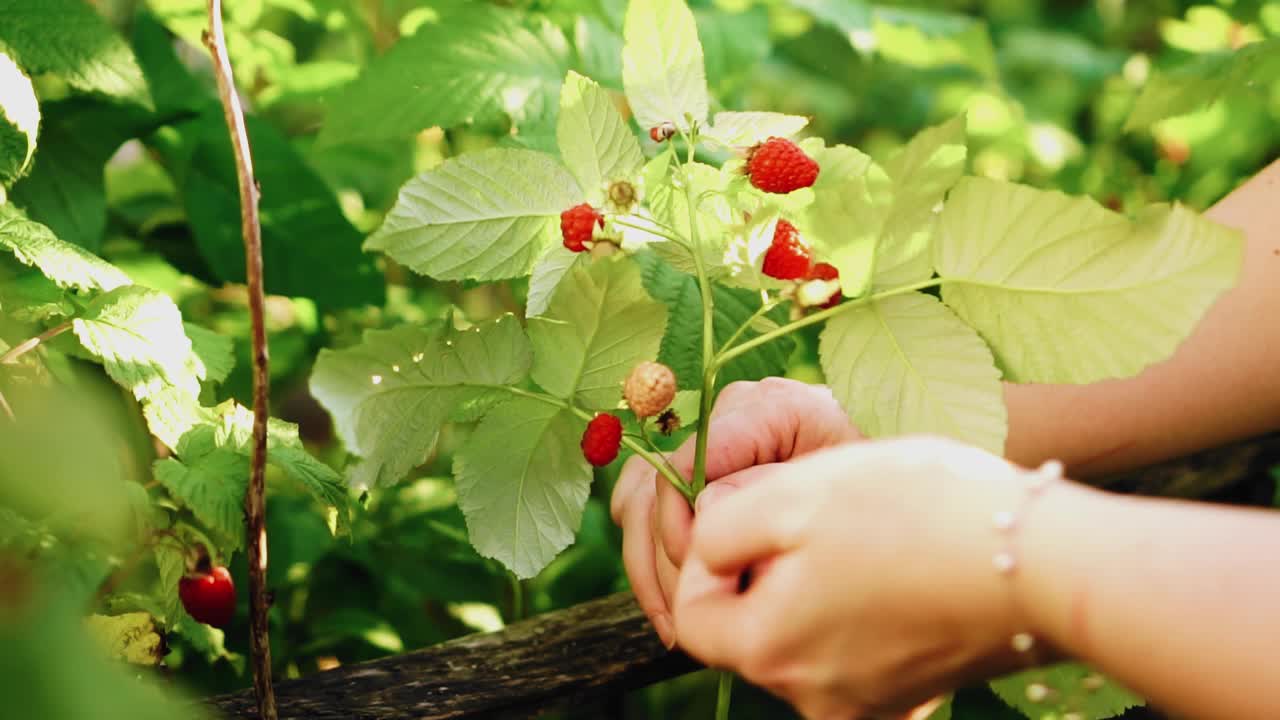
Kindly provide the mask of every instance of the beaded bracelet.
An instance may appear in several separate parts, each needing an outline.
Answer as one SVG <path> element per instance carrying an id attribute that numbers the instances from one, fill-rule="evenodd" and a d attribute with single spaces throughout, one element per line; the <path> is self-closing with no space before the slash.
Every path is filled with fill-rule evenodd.
<path id="1" fill-rule="evenodd" d="M 1015 545 L 1017 531 L 1034 503 L 1052 483 L 1063 480 L 1064 471 L 1063 464 L 1055 459 L 1044 463 L 1036 470 L 1030 473 L 1024 497 L 1016 511 L 1004 510 L 996 512 L 992 519 L 994 529 L 1003 537 L 1003 548 L 993 556 L 992 561 L 995 571 L 1004 576 L 1012 576 L 1018 568 L 1018 557 Z M 1033 652 L 1037 643 L 1034 635 L 1028 631 L 1019 631 L 1010 638 L 1010 645 L 1015 652 L 1034 661 Z"/>

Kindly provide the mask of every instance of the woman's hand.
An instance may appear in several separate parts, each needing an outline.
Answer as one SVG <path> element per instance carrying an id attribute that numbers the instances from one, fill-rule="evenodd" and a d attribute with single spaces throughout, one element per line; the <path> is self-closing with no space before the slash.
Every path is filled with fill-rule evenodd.
<path id="1" fill-rule="evenodd" d="M 824 448 L 863 438 L 827 388 L 780 378 L 769 378 L 759 382 L 736 382 L 725 387 L 718 397 L 711 418 L 706 470 L 709 486 L 702 496 L 709 499 L 751 483 L 754 473 L 740 472 L 761 464 L 781 462 Z M 624 531 L 623 560 L 637 600 L 666 645 L 671 646 L 676 642 L 669 611 L 676 578 L 688 545 L 693 516 L 686 500 L 641 459 L 635 456 L 625 464 L 610 501 L 613 519 Z M 686 479 L 692 476 L 694 440 L 691 436 L 671 457 L 673 465 Z"/>
<path id="2" fill-rule="evenodd" d="M 701 503 L 672 609 L 681 648 L 712 666 L 729 668 L 789 701 L 808 718 L 841 720 L 902 713 L 967 681 L 1017 668 L 1008 640 L 1018 631 L 1014 581 L 994 571 L 991 558 L 1004 546 L 990 519 L 999 510 L 1017 510 L 1025 492 L 1014 467 L 998 457 L 944 439 L 911 438 L 847 445 L 752 471 L 752 486 Z M 738 592 L 744 577 L 750 580 L 746 591 Z"/>

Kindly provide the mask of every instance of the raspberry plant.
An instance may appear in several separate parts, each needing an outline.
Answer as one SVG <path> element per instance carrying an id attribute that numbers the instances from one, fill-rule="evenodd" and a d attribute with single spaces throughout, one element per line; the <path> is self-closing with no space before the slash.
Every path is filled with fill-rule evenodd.
<path id="1" fill-rule="evenodd" d="M 526 317 L 368 332 L 362 345 L 321 354 L 311 384 L 358 461 L 350 472 L 358 488 L 398 481 L 423 459 L 448 421 L 479 421 L 453 463 L 461 506 L 474 547 L 523 578 L 532 577 L 573 541 L 594 474 L 577 444 L 596 413 L 626 414 L 621 385 L 633 367 L 656 359 L 672 367 L 686 400 L 696 399 L 697 448 L 693 477 L 680 477 L 649 441 L 646 424 L 630 416 L 623 446 L 648 461 L 691 501 L 705 486 L 706 425 L 715 396 L 739 363 L 758 359 L 798 330 L 821 323 L 820 356 L 827 380 L 855 423 L 872 437 L 922 431 L 949 435 L 999 454 L 1008 428 L 1000 382 L 1079 383 L 1130 375 L 1169 355 L 1218 295 L 1234 283 L 1241 260 L 1241 238 L 1180 206 L 1149 206 L 1130 218 L 1091 201 L 983 177 L 967 177 L 964 117 L 927 129 L 883 163 L 852 147 L 801 137 L 807 118 L 769 112 L 710 112 L 702 52 L 692 14 L 681 0 L 632 0 L 626 12 L 622 64 L 629 118 L 622 115 L 609 91 L 571 70 L 561 86 L 555 153 L 505 147 L 460 155 L 412 179 L 366 247 L 433 279 L 489 282 L 530 276 Z M 615 254 L 580 253 L 588 231 L 623 250 Z M 1123 705 L 1129 696 L 1094 692 L 1090 701 Z M 1028 678 L 996 687 L 1015 697 Z M 1065 686 L 1049 696 L 1061 701 L 1076 694 Z"/>
<path id="2" fill-rule="evenodd" d="M 245 99 L 260 183 L 270 315 L 294 317 L 272 333 L 272 368 L 284 413 L 316 345 L 347 346 L 352 328 L 412 322 L 323 357 L 315 380 L 358 463 L 348 474 L 357 487 L 413 478 L 355 507 L 356 539 L 340 540 L 352 509 L 340 475 L 304 449 L 296 425 L 270 422 L 274 619 L 286 621 L 281 666 L 305 668 L 358 633 L 385 653 L 439 638 L 418 632 L 423 602 L 502 601 L 507 579 L 462 546 L 449 482 L 414 472 L 443 426 L 457 422 L 470 437 L 455 464 L 472 539 L 484 553 L 529 576 L 580 534 L 532 596 L 576 573 L 609 586 L 606 520 L 597 501 L 582 509 L 598 461 L 639 452 L 691 497 L 702 482 L 667 469 L 650 441 L 668 449 L 699 426 L 724 383 L 786 372 L 796 329 L 820 337 L 823 369 L 855 420 L 872 434 L 934 430 L 999 449 L 1005 426 L 997 380 L 1074 382 L 1128 374 L 1167 354 L 1234 272 L 1236 239 L 1180 208 L 1150 207 L 1129 219 L 1082 200 L 964 174 L 991 174 L 994 142 L 1016 146 L 995 156 L 1040 167 L 1020 176 L 1096 193 L 1115 209 L 1167 193 L 1207 204 L 1275 146 L 1259 95 L 1275 85 L 1280 25 L 1261 14 L 1271 37 L 1231 53 L 1209 53 L 1171 73 L 1164 63 L 1189 49 L 1171 41 L 1139 94 L 1118 50 L 1150 55 L 1145 30 L 1090 47 L 1084 11 L 1070 33 L 1018 23 L 998 29 L 999 63 L 982 20 L 935 10 L 813 0 L 697 6 L 697 30 L 682 2 L 635 1 L 623 23 L 625 3 L 348 2 L 227 2 L 231 58 Z M 244 270 L 232 156 L 221 111 L 203 69 L 201 0 L 0 2 L 0 543 L 0 644 L 6 648 L 5 688 L 38 690 L 29 714 L 195 715 L 98 660 L 77 632 L 83 624 L 117 656 L 147 666 L 169 659 L 185 681 L 200 683 L 202 660 L 244 681 L 243 611 L 222 631 L 230 593 L 184 608 L 182 588 L 216 565 L 243 573 L 241 499 L 248 481 L 252 413 L 230 397 L 243 397 Z M 1002 697 L 1032 716 L 1104 716 L 1136 699 L 1080 666 L 1066 665 L 996 683 Z M 1222 116 L 1180 119 L 1127 138 L 1098 131 L 1084 157 L 1051 167 L 1031 146 L 1036 124 L 1069 137 L 1080 116 L 1119 132 L 1115 97 L 1137 98 L 1128 125 L 1143 128 L 1223 96 Z M 995 133 L 974 114 L 972 158 L 961 117 L 921 134 L 896 156 L 882 157 L 876 138 L 980 100 L 994 87 L 1030 121 Z M 430 324 L 446 297 L 477 281 L 519 298 L 529 275 L 526 317 Z M 502 147 L 458 156 L 413 181 L 368 247 L 388 255 L 384 273 L 358 246 L 411 168 L 413 149 L 445 155 L 495 141 Z M 810 136 L 807 117 L 725 110 L 767 96 L 790 102 L 821 109 L 823 125 L 866 137 L 867 153 Z M 336 557 L 362 556 L 369 582 L 353 594 L 349 576 L 304 571 Z M 628 394 L 624 378 L 657 362 L 671 369 L 678 392 L 668 408 L 669 380 L 646 372 Z M 1249 8 L 1235 4 L 1230 43 L 1259 31 Z M 1063 62 L 1083 94 L 1114 81 L 1096 100 L 1061 98 Z M 376 607 L 380 589 L 399 593 L 414 584 L 402 608 Z M 402 265 L 447 282 L 402 286 Z M 446 507 L 423 508 L 422 488 L 441 491 Z M 1101 184 L 1076 177 L 1082 166 L 1107 175 Z M 772 248 L 793 266 L 770 273 Z M 303 436 L 324 424 L 301 412 Z M 976 75 L 956 96 L 953 73 Z M 861 64 L 868 38 L 880 60 Z M 1164 160 L 1142 157 L 1151 138 Z M 787 29 L 801 14 L 813 29 Z"/>

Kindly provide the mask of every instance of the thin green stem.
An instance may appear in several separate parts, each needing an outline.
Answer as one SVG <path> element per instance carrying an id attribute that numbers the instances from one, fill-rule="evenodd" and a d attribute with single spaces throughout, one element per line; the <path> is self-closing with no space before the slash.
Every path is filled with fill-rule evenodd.
<path id="1" fill-rule="evenodd" d="M 661 458 L 664 465 L 670 472 L 679 477 L 680 473 L 671 463 L 667 454 L 660 449 L 652 439 L 648 431 L 647 423 L 644 419 L 640 421 L 641 435 L 644 441 L 657 457 Z"/>
<path id="2" fill-rule="evenodd" d="M 733 673 L 726 671 L 721 671 L 719 675 L 715 716 L 716 720 L 728 720 L 733 680 Z"/>
<path id="3" fill-rule="evenodd" d="M 615 218 L 613 222 L 619 226 L 633 229 L 655 235 L 675 243 L 689 250 L 688 242 L 683 238 L 681 238 L 675 230 L 655 221 L 654 227 L 648 227 Z"/>
<path id="4" fill-rule="evenodd" d="M 649 451 L 632 437 L 624 436 L 621 440 L 621 444 L 646 461 L 691 503 L 695 497 L 691 488 L 680 476 L 661 454 Z M 494 385 L 489 387 L 504 390 L 518 396 L 535 400 L 570 411 L 583 420 L 588 422 L 593 418 L 592 414 L 564 400 L 542 393 L 535 392 L 512 386 Z"/>
<path id="5" fill-rule="evenodd" d="M 760 346 L 807 326 L 821 322 L 872 302 L 903 294 L 941 285 L 943 281 L 940 277 L 870 295 L 811 314 L 721 352 L 714 360 L 713 366 L 717 369 L 736 358 Z"/>
<path id="6" fill-rule="evenodd" d="M 777 300 L 766 300 L 750 317 L 739 326 L 726 342 L 721 345 L 720 353 L 722 353 L 733 346 L 734 344 L 750 327 L 756 321 L 778 305 L 781 302 Z"/>
<path id="7" fill-rule="evenodd" d="M 689 155 L 684 168 L 684 188 L 689 220 L 693 259 L 700 292 L 703 316 L 703 343 L 702 364 L 704 374 L 698 432 L 696 438 L 692 487 L 695 497 L 705 486 L 707 434 L 710 417 L 710 408 L 714 398 L 714 382 L 717 368 L 713 365 L 716 356 L 714 332 L 714 300 L 699 241 L 697 218 L 697 205 L 688 168 L 693 161 L 693 151 L 697 138 L 696 128 L 692 128 L 687 138 L 690 145 Z"/>

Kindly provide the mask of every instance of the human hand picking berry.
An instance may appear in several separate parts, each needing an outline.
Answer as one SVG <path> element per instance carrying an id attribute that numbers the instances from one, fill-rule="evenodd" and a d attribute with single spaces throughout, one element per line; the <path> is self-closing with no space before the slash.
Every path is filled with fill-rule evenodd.
<path id="1" fill-rule="evenodd" d="M 780 378 L 770 378 L 757 382 L 732 382 L 719 394 L 711 417 L 707 455 L 707 488 L 700 497 L 709 498 L 750 484 L 751 472 L 743 472 L 759 463 L 783 462 L 823 448 L 863 438 L 826 388 Z M 611 510 L 614 521 L 624 529 L 623 561 L 638 601 L 668 646 L 675 640 L 669 617 L 670 600 L 675 589 L 675 579 L 685 554 L 694 517 L 687 500 L 641 458 L 634 457 L 625 464 L 613 492 Z M 690 437 L 670 458 L 676 470 L 687 477 L 692 471 L 696 438 Z"/>

